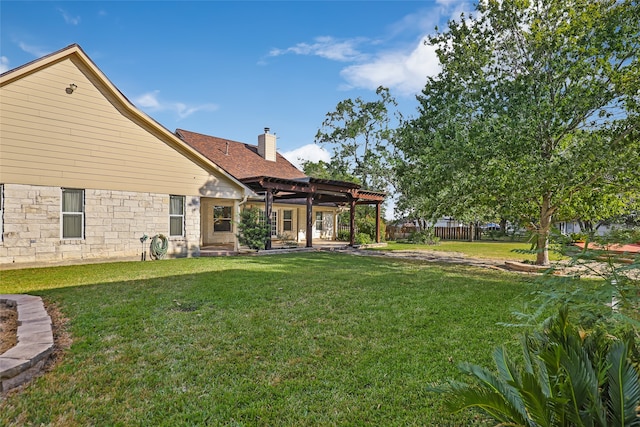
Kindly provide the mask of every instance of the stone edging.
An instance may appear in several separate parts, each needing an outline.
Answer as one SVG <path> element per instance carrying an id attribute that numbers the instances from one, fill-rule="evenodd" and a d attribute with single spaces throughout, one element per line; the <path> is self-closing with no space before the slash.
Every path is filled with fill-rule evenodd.
<path id="1" fill-rule="evenodd" d="M 15 306 L 18 314 L 17 343 L 16 345 L 0 355 L 0 392 L 3 393 L 28 381 L 41 371 L 47 359 L 53 352 L 54 344 L 51 318 L 46 311 L 41 298 L 37 296 L 13 294 L 0 294 L 0 301 L 5 302 L 10 306 Z"/>

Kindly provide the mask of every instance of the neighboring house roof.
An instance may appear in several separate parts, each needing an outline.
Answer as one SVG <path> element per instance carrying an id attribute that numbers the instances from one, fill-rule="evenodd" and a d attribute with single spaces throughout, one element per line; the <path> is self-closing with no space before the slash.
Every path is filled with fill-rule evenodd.
<path id="1" fill-rule="evenodd" d="M 286 179 L 296 179 L 307 178 L 307 176 L 277 152 L 275 162 L 267 160 L 258 153 L 258 146 L 179 129 L 175 133 L 186 143 L 239 180 L 252 177 L 263 176 Z"/>
<path id="2" fill-rule="evenodd" d="M 210 173 L 214 172 L 222 175 L 241 188 L 244 195 L 251 197 L 258 197 L 255 193 L 231 174 L 210 159 L 205 156 L 140 110 L 126 98 L 87 55 L 78 44 L 72 44 L 60 50 L 6 72 L 0 74 L 0 87 L 8 84 L 59 62 L 70 59 L 88 75 L 92 81 L 110 101 L 117 108 L 124 114 L 191 161 L 201 166 Z"/>

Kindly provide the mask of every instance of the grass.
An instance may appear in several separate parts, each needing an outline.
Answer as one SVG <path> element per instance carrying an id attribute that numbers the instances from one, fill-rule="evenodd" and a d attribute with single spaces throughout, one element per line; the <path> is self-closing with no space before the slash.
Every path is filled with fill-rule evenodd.
<path id="1" fill-rule="evenodd" d="M 62 426 L 97 425 L 147 426 L 202 425 L 246 426 L 383 425 L 483 425 L 474 413 L 446 414 L 442 397 L 426 392 L 426 386 L 452 378 L 462 379 L 455 365 L 463 360 L 489 366 L 493 348 L 504 343 L 515 348 L 517 331 L 496 324 L 511 320 L 510 311 L 520 306 L 527 287 L 517 276 L 493 271 L 326 253 L 310 253 L 257 257 L 165 260 L 160 262 L 103 264 L 3 271 L 0 292 L 37 294 L 56 306 L 68 317 L 73 343 L 59 365 L 21 391 L 0 401 L 0 425 L 43 425 Z"/>
<path id="2" fill-rule="evenodd" d="M 472 242 L 458 241 L 442 241 L 435 245 L 419 245 L 408 243 L 404 243 L 388 242 L 388 247 L 377 248 L 371 250 L 426 250 L 435 251 L 458 252 L 470 257 L 490 259 L 494 259 L 520 261 L 535 261 L 537 255 L 515 252 L 513 251 L 518 250 L 528 251 L 531 247 L 531 243 L 521 242 L 489 241 L 476 241 Z M 562 255 L 550 250 L 549 254 L 550 260 L 554 261 L 562 259 Z"/>

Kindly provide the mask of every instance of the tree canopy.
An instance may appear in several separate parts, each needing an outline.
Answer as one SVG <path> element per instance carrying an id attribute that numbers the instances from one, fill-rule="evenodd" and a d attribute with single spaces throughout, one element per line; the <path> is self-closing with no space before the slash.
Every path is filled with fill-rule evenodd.
<path id="1" fill-rule="evenodd" d="M 403 156 L 397 167 L 403 206 L 408 210 L 428 216 L 453 215 L 463 218 L 516 218 L 538 233 L 538 264 L 548 264 L 548 238 L 554 215 L 583 215 L 594 204 L 611 216 L 621 212 L 628 204 L 640 199 L 640 67 L 638 55 L 640 48 L 640 9 L 636 0 L 502 0 L 484 0 L 477 7 L 477 16 L 463 16 L 424 42 L 436 46 L 442 69 L 437 76 L 430 78 L 419 97 L 419 116 L 405 124 L 396 143 Z"/>
<path id="2" fill-rule="evenodd" d="M 338 102 L 335 111 L 327 113 L 326 117 L 316 135 L 315 142 L 322 145 L 330 145 L 333 149 L 332 159 L 329 163 L 305 164 L 305 171 L 331 175 L 335 179 L 353 178 L 366 189 L 385 191 L 389 186 L 392 170 L 389 166 L 389 159 L 391 155 L 391 142 L 394 131 L 390 126 L 390 108 L 396 105 L 395 99 L 391 96 L 387 88 L 380 87 L 375 91 L 379 98 L 373 101 L 366 101 L 359 97 L 354 100 L 348 99 Z"/>

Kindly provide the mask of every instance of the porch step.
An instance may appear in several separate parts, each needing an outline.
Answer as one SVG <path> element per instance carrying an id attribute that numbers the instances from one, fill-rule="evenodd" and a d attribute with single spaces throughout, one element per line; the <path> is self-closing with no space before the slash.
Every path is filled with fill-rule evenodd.
<path id="1" fill-rule="evenodd" d="M 234 246 L 229 244 L 218 244 L 214 245 L 210 245 L 204 246 L 200 248 L 200 257 L 208 257 L 231 256 L 238 255 L 238 252 L 234 250 Z"/>
<path id="2" fill-rule="evenodd" d="M 238 251 L 220 250 L 201 250 L 200 253 L 200 257 L 210 257 L 229 256 L 233 256 L 238 255 Z"/>

